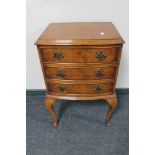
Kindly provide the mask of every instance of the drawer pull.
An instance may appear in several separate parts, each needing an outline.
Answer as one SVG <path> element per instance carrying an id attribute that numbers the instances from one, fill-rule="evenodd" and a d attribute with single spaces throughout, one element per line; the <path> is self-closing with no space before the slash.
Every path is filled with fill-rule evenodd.
<path id="1" fill-rule="evenodd" d="M 59 52 L 53 54 L 53 58 L 60 59 L 64 58 L 64 57 L 63 53 Z"/>
<path id="2" fill-rule="evenodd" d="M 104 72 L 100 71 L 95 71 L 95 74 L 96 78 L 100 79 L 104 77 Z"/>
<path id="3" fill-rule="evenodd" d="M 103 88 L 99 86 L 96 86 L 94 90 L 95 90 L 96 93 L 102 93 L 103 92 Z"/>
<path id="4" fill-rule="evenodd" d="M 63 71 L 59 71 L 55 73 L 57 74 L 56 75 L 59 77 L 63 77 L 63 79 L 66 75 L 67 74 Z"/>
<path id="5" fill-rule="evenodd" d="M 98 52 L 97 54 L 96 52 L 96 57 L 98 60 L 102 60 L 106 58 L 108 56 L 106 54 L 102 52 Z"/>
<path id="6" fill-rule="evenodd" d="M 66 88 L 65 86 L 58 86 L 58 90 L 61 92 L 64 92 Z"/>

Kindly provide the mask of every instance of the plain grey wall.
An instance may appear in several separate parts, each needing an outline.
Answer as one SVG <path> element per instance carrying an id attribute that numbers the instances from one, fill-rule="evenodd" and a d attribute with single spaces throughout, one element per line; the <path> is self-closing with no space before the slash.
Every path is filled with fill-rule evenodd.
<path id="1" fill-rule="evenodd" d="M 129 21 L 128 12 L 129 14 L 128 7 L 128 0 L 27 0 L 27 57 L 26 72 L 27 78 L 27 89 L 44 89 L 45 87 L 41 70 L 41 65 L 40 67 L 39 59 L 36 47 L 35 48 L 34 43 L 43 30 L 44 30 L 49 23 L 62 22 L 101 22 L 108 21 L 113 22 L 124 39 L 126 43 L 123 48 L 122 58 L 121 61 L 117 84 L 117 88 L 128 88 L 129 84 L 129 71 L 128 64 L 129 66 L 128 49 L 128 31 Z"/>

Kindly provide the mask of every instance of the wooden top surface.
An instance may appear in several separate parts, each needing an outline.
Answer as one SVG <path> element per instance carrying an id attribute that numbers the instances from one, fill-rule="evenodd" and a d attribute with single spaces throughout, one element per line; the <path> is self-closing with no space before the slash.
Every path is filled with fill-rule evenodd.
<path id="1" fill-rule="evenodd" d="M 59 23 L 49 24 L 49 25 L 38 39 L 35 44 L 38 45 L 96 45 L 115 44 L 123 44 L 124 42 L 120 35 L 113 24 L 110 22 L 94 22 L 90 23 Z"/>

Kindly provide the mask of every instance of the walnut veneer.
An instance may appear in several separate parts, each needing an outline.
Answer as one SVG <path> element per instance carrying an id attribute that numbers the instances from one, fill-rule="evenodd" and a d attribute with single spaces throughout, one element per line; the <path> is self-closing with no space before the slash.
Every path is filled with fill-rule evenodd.
<path id="1" fill-rule="evenodd" d="M 36 42 L 37 46 L 43 73 L 46 86 L 47 93 L 45 101 L 45 105 L 53 117 L 53 126 L 57 126 L 58 122 L 54 106 L 56 99 L 77 100 L 91 100 L 102 99 L 107 101 L 109 108 L 106 117 L 106 125 L 109 125 L 111 115 L 115 110 L 117 106 L 117 100 L 115 90 L 116 83 L 119 66 L 121 55 L 122 47 L 124 42 L 116 29 L 112 23 L 108 22 L 99 22 L 97 23 L 64 23 L 50 24 Z"/>

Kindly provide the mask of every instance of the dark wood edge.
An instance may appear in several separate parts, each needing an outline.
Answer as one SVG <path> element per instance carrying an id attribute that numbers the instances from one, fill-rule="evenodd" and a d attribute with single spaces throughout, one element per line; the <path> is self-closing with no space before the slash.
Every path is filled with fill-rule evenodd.
<path id="1" fill-rule="evenodd" d="M 122 41 L 122 38 L 118 38 L 116 39 L 111 39 L 113 40 L 108 39 L 104 40 L 98 40 L 100 39 L 96 40 L 98 39 L 94 40 L 44 40 L 38 39 L 35 43 L 35 45 L 103 45 L 107 44 L 105 45 L 117 44 L 121 44 L 125 43 L 123 39 Z"/>
<path id="2" fill-rule="evenodd" d="M 45 96 L 46 94 L 46 89 L 27 89 L 26 91 L 26 95 L 29 96 L 29 95 L 32 96 L 36 96 L 40 95 L 43 96 L 41 95 Z M 129 88 L 116 88 L 116 90 L 115 90 L 117 95 L 129 95 Z"/>
<path id="3" fill-rule="evenodd" d="M 91 49 L 106 48 L 114 48 L 122 46 L 124 44 L 113 44 L 109 45 L 105 44 L 107 45 L 68 45 L 70 46 L 63 45 L 59 46 L 61 45 L 37 45 L 41 48 L 46 49 L 50 48 L 49 49 L 51 48 L 56 49 L 54 48 L 59 48 L 62 49 L 60 48 L 65 49 L 77 49 L 75 48 L 83 50 L 84 49 Z"/>
<path id="4" fill-rule="evenodd" d="M 101 84 L 108 83 L 112 83 L 115 81 L 110 79 L 108 80 L 109 79 L 99 80 L 70 80 L 56 79 L 46 79 L 47 83 L 54 83 L 69 84 L 96 84 L 103 83 Z"/>
<path id="5" fill-rule="evenodd" d="M 104 99 L 116 97 L 116 94 L 111 94 L 113 95 L 109 95 L 103 96 L 105 95 L 101 96 L 102 95 L 98 96 L 97 95 L 95 96 L 85 96 L 87 95 L 81 96 L 64 96 L 60 95 L 62 96 L 54 95 L 46 95 L 46 98 L 53 98 L 57 99 L 70 100 L 93 100 Z"/>
<path id="6" fill-rule="evenodd" d="M 44 67 L 60 67 L 58 66 L 63 67 L 67 68 L 65 67 L 72 68 L 90 68 L 94 67 L 92 68 L 99 67 L 106 67 L 104 68 L 109 67 L 107 68 L 112 67 L 114 67 L 118 65 L 115 63 L 104 63 L 106 64 L 102 63 L 43 63 Z"/>
<path id="7" fill-rule="evenodd" d="M 74 67 L 72 68 L 76 67 L 74 68 L 79 67 L 80 69 L 80 67 L 84 68 L 82 67 L 91 67 L 89 68 L 94 67 L 92 68 L 97 67 L 113 67 L 117 66 L 117 62 L 103 63 L 50 63 L 52 62 L 48 63 L 43 62 L 44 67 L 60 67 L 58 66 L 63 67 L 64 65 L 65 69 L 67 66 L 69 68 Z"/>
<path id="8" fill-rule="evenodd" d="M 47 83 L 54 83 L 69 84 L 93 84 L 104 83 L 102 84 L 107 83 L 114 83 L 114 80 L 113 79 L 109 79 L 95 80 L 90 80 L 86 79 L 80 80 L 68 80 L 64 79 L 66 80 L 60 79 L 52 79 L 48 78 L 46 79 Z"/>

